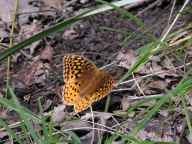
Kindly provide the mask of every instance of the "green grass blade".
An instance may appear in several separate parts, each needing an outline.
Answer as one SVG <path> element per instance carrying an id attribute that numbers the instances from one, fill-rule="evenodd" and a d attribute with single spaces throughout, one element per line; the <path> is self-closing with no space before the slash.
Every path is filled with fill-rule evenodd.
<path id="1" fill-rule="evenodd" d="M 81 19 L 81 17 L 84 13 L 83 14 L 67 19 L 45 30 L 34 35 L 20 43 L 15 45 L 12 47 L 3 51 L 4 52 L 0 53 L 0 61 L 4 59 L 10 55 L 15 53 L 17 51 L 33 43 L 34 42 L 39 40 L 51 34 L 59 31 L 62 30 L 71 24 Z"/>
<path id="2" fill-rule="evenodd" d="M 142 65 L 144 65 L 155 52 L 156 52 L 158 51 L 153 51 L 153 47 L 154 49 L 159 43 L 159 41 L 155 42 L 152 42 L 148 44 L 141 48 L 140 49 L 138 58 L 134 65 L 132 65 L 128 72 L 117 82 L 120 83 L 126 79 L 128 77 L 134 72 Z"/>
<path id="3" fill-rule="evenodd" d="M 114 7 L 111 7 L 109 4 L 105 3 L 104 5 L 100 6 L 98 6 L 100 7 L 96 9 L 89 12 L 90 13 L 85 14 L 85 16 L 89 16 L 104 12 L 110 10 L 114 9 Z M 117 7 L 121 7 L 126 5 L 135 3 L 135 0 L 119 0 L 121 1 L 111 2 L 110 4 Z M 99 2 L 101 1 L 96 1 Z"/>
<path id="4" fill-rule="evenodd" d="M 23 115 L 27 116 L 27 117 L 32 119 L 36 121 L 40 121 L 39 117 L 35 115 L 31 112 L 25 108 L 21 106 L 20 107 L 16 106 L 12 100 L 8 100 L 4 98 L 0 97 L 0 105 L 2 105 L 19 113 L 23 113 Z"/>
<path id="5" fill-rule="evenodd" d="M 26 108 L 20 105 L 12 89 L 13 88 L 8 87 L 8 91 L 9 93 L 7 94 L 11 95 L 11 98 L 13 98 L 9 100 L 5 98 L 1 97 L 0 98 L 0 104 L 4 105 L 5 106 L 10 109 L 14 110 L 19 113 L 21 113 L 27 117 L 34 120 L 38 122 L 40 122 L 40 118 L 36 115 Z"/>
<path id="6" fill-rule="evenodd" d="M 41 121 L 42 119 L 41 125 L 42 123 L 43 136 L 43 140 L 45 144 L 49 144 L 49 142 L 53 141 L 52 138 L 53 137 L 52 133 L 49 133 L 49 122 L 46 121 L 46 117 L 44 116 L 43 115 L 43 110 L 40 99 L 38 99 L 38 103 L 39 109 L 41 116 Z M 50 128 L 53 129 L 53 127 Z"/>
<path id="7" fill-rule="evenodd" d="M 33 43 L 34 42 L 39 40 L 49 35 L 64 29 L 65 28 L 70 25 L 82 19 L 83 18 L 100 13 L 104 11 L 112 9 L 111 6 L 109 9 L 107 5 L 105 5 L 101 7 L 94 10 L 89 10 L 81 14 L 67 19 L 62 21 L 51 27 L 38 33 L 23 41 L 17 44 L 10 48 L 5 50 L 1 53 L 0 54 L 0 61 L 4 59 L 12 54 L 13 54 L 19 50 Z M 121 1 L 117 3 L 113 3 L 116 4 L 114 5 L 121 6 L 132 3 L 135 1 L 133 0 L 128 0 L 130 1 L 124 0 Z"/>
<path id="8" fill-rule="evenodd" d="M 0 118 L 0 126 L 4 128 L 5 128 L 6 132 L 7 132 L 10 138 L 11 139 L 15 140 L 17 143 L 22 144 L 21 140 L 20 140 L 13 130 L 10 128 L 9 127 L 7 123 L 3 120 Z"/>
<path id="9" fill-rule="evenodd" d="M 9 94 L 11 95 L 12 100 L 14 104 L 14 107 L 15 105 L 18 109 L 18 111 L 17 112 L 21 119 L 24 123 L 26 127 L 29 132 L 29 133 L 35 142 L 36 143 L 41 143 L 43 142 L 39 134 L 33 127 L 33 123 L 29 118 L 29 116 L 22 112 L 27 112 L 27 114 L 29 114 L 34 115 L 34 114 L 25 108 L 20 105 L 19 101 L 18 101 L 16 96 L 13 91 L 11 87 L 8 87 Z"/>
<path id="10" fill-rule="evenodd" d="M 186 92 L 192 88 L 192 77 L 188 75 L 188 77 L 183 78 L 180 82 L 176 87 L 175 89 L 169 92 L 168 93 L 168 94 L 161 98 L 152 109 L 148 111 L 146 115 L 141 122 L 139 122 L 135 128 L 134 127 L 131 133 L 132 135 L 136 135 L 139 130 L 143 128 L 144 128 L 144 127 L 151 119 L 159 110 L 161 106 L 167 102 L 171 98 L 169 97 L 178 96 L 176 95 L 180 96 L 185 95 Z"/>
<path id="11" fill-rule="evenodd" d="M 187 106 L 186 101 L 184 96 L 181 96 L 181 101 L 184 109 L 183 109 L 185 116 L 187 124 L 190 134 L 191 136 L 192 134 L 192 127 L 189 113 L 187 109 Z"/>

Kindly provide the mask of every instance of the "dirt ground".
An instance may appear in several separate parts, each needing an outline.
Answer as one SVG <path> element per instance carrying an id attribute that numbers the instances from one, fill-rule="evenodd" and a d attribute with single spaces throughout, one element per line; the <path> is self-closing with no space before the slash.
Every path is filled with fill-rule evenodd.
<path id="1" fill-rule="evenodd" d="M 120 77 L 128 71 L 129 65 L 137 56 L 136 50 L 150 42 L 152 38 L 148 35 L 152 35 L 156 38 L 161 37 L 168 25 L 168 20 L 172 6 L 173 1 L 169 0 L 162 0 L 153 6 L 151 5 L 156 2 L 152 1 L 129 9 L 130 12 L 140 18 L 144 24 L 144 30 L 133 21 L 116 11 L 109 11 L 86 18 L 74 24 L 63 31 L 54 34 L 26 48 L 13 56 L 11 64 L 11 84 L 14 89 L 16 95 L 22 104 L 34 112 L 38 114 L 38 100 L 40 97 L 44 112 L 49 112 L 62 103 L 61 96 L 61 89 L 63 85 L 63 67 L 62 60 L 64 55 L 71 53 L 82 55 L 90 59 L 99 67 L 104 66 L 118 60 L 118 56 L 129 54 L 128 65 L 124 66 L 118 64 L 111 66 L 107 69 L 115 78 L 118 81 Z M 77 11 L 93 6 L 95 3 L 91 1 L 86 1 L 84 5 L 81 1 L 76 1 L 68 5 L 66 13 L 55 9 L 49 12 L 44 12 L 27 15 L 25 19 L 20 17 L 20 21 L 17 24 L 14 35 L 14 44 L 39 31 L 54 24 L 55 22 L 72 15 Z M 146 131 L 142 131 L 141 138 L 146 139 L 146 137 L 157 140 L 168 141 L 175 141 L 175 137 L 177 132 L 177 125 L 182 125 L 182 120 L 177 117 L 183 117 L 174 113 L 172 116 L 170 113 L 166 115 L 162 109 L 162 114 L 158 114 L 149 124 L 148 134 L 145 134 Z M 120 113 L 125 110 L 126 107 L 131 105 L 127 97 L 132 96 L 138 96 L 142 95 L 137 87 L 132 87 L 133 82 L 113 89 L 118 90 L 118 88 L 127 88 L 127 91 L 114 91 L 110 94 L 111 98 L 111 102 L 109 106 L 109 113 L 113 112 L 120 116 L 115 117 L 119 123 L 131 120 L 123 126 L 126 132 L 130 130 L 127 125 L 134 125 L 134 119 L 139 117 L 139 112 L 146 108 L 149 104 L 144 106 L 137 110 L 133 117 L 128 115 L 127 116 Z M 141 87 L 146 95 L 161 94 L 174 87 L 181 78 L 183 72 L 178 72 L 161 76 L 156 75 L 145 80 L 139 82 Z M 175 67 L 179 66 L 182 62 L 173 60 L 174 55 L 166 54 L 161 57 L 159 55 L 150 61 L 150 66 L 164 71 L 167 68 L 164 64 L 167 57 Z M 1 44 L 7 46 L 9 42 L 10 22 L 1 20 L 1 35 L 2 39 Z M 0 93 L 5 93 L 6 77 L 6 63 L 2 63 L 0 69 Z M 173 30 L 174 31 L 188 24 L 192 19 L 191 14 L 186 12 L 177 22 Z M 107 96 L 103 99 L 93 104 L 93 111 L 104 112 Z M 17 116 L 11 111 L 6 112 L 6 117 L 11 124 L 17 121 Z M 153 133 L 154 125 L 162 128 L 163 136 L 150 136 L 149 132 Z M 171 21 L 182 6 L 182 2 L 177 2 L 171 18 Z M 146 67 L 134 75 L 138 77 L 148 74 Z M 110 117 L 105 124 L 109 127 L 114 125 L 113 121 Z M 46 9 L 53 7 L 58 4 L 47 3 Z M 128 32 L 136 35 L 126 40 Z M 35 2 L 31 5 L 42 8 L 39 4 Z M 91 110 L 88 109 L 80 114 L 82 116 Z M 68 112 L 74 111 L 72 107 L 67 107 Z M 166 121 L 161 125 L 158 121 Z M 0 48 L 1 52 L 5 48 Z M 181 54 L 180 58 L 183 58 L 183 54 Z M 83 136 L 81 132 L 77 134 Z M 118 32 L 112 30 L 120 30 Z M 2 108 L 1 112 L 4 113 Z"/>

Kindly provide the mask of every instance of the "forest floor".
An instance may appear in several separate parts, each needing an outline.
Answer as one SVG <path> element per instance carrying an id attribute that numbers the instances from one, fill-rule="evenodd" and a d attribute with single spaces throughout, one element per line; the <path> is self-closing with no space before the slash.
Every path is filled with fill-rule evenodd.
<path id="1" fill-rule="evenodd" d="M 94 130 L 94 143 L 98 143 L 99 140 L 104 141 L 111 136 L 111 131 L 117 131 L 127 134 L 134 129 L 143 118 L 146 120 L 146 113 L 150 112 L 151 108 L 159 104 L 158 101 L 177 86 L 190 68 L 191 64 L 192 50 L 192 6 L 190 2 L 172 28 L 170 33 L 164 42 L 166 43 L 160 50 L 128 78 L 124 82 L 113 88 L 112 92 L 106 97 L 92 104 L 93 113 L 88 109 L 80 113 L 76 116 L 70 114 L 74 111 L 72 106 L 63 107 L 62 94 L 62 88 L 64 84 L 63 75 L 63 59 L 64 55 L 71 54 L 81 55 L 89 59 L 95 63 L 97 67 L 107 66 L 106 70 L 112 75 L 117 83 L 137 61 L 139 55 L 145 51 L 149 45 L 160 40 L 178 14 L 183 5 L 183 1 L 165 0 L 158 0 L 156 1 L 149 1 L 130 7 L 126 7 L 122 10 L 107 11 L 82 19 L 59 32 L 55 33 L 33 43 L 11 56 L 11 62 L 5 60 L 0 63 L 0 96 L 6 94 L 6 88 L 7 78 L 10 78 L 10 85 L 22 106 L 26 107 L 34 113 L 39 115 L 39 99 L 41 103 L 43 113 L 47 114 L 51 111 L 58 126 L 56 128 L 60 130 L 72 129 L 83 143 L 91 143 Z M 95 6 L 95 2 L 87 0 L 81 0 L 65 1 L 59 0 L 55 1 L 47 0 L 26 2 L 20 0 L 19 8 L 16 15 L 14 31 L 12 36 L 14 45 L 30 37 L 40 31 L 47 28 L 64 19 L 78 14 L 82 11 Z M 188 144 L 192 143 L 192 140 L 188 126 L 184 109 L 187 107 L 189 119 L 191 118 L 192 102 L 192 96 L 190 90 L 185 96 L 185 106 L 180 96 L 173 97 L 163 105 L 137 133 L 136 136 L 142 140 L 148 140 L 162 142 L 178 142 Z M 15 2 L 12 1 L 0 0 L 0 21 L 0 53 L 10 47 L 12 18 Z M 0 117 L 5 120 L 10 125 L 14 124 L 18 122 L 18 115 L 12 110 L 8 110 L 3 105 L 0 109 Z M 92 127 L 92 113 L 94 117 L 95 128 L 101 129 L 105 127 L 106 131 L 87 129 L 83 129 L 83 127 Z M 0 140 L 9 142 L 7 134 L 4 130 L 0 130 Z M 113 139 L 118 144 L 123 143 L 121 139 Z M 107 103 L 110 97 L 110 102 Z"/>

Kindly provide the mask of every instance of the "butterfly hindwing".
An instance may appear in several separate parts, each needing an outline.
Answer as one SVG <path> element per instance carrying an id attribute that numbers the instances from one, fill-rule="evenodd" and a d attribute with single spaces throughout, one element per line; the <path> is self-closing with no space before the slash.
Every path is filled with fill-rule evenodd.
<path id="1" fill-rule="evenodd" d="M 76 112 L 79 112 L 84 110 L 88 108 L 92 103 L 97 101 L 101 99 L 107 95 L 111 90 L 113 86 L 114 81 L 113 80 L 111 76 L 107 73 L 102 70 L 100 70 L 98 74 L 98 76 L 100 79 L 99 83 L 97 83 L 97 86 L 95 90 L 90 94 L 88 94 L 80 98 L 79 102 L 78 100 L 77 102 L 74 106 Z"/>
<path id="2" fill-rule="evenodd" d="M 100 82 L 99 80 L 98 86 L 95 91 L 92 95 L 93 102 L 97 101 L 101 99 L 107 95 L 112 90 L 114 82 L 113 78 L 109 74 L 102 70 L 101 69 L 99 75 L 100 79 Z"/>

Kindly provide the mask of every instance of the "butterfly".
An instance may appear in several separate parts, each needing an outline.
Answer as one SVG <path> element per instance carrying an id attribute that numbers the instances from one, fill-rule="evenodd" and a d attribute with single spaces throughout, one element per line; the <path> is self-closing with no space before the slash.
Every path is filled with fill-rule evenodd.
<path id="1" fill-rule="evenodd" d="M 63 72 L 64 82 L 63 93 L 62 93 L 64 104 L 69 105 L 73 105 L 75 113 L 76 112 L 80 112 L 88 108 L 92 103 L 97 101 L 101 99 L 107 95 L 111 91 L 113 87 L 114 81 L 111 75 L 104 70 L 97 68 L 95 64 L 93 62 L 86 58 L 82 56 L 76 55 L 70 54 L 72 55 L 68 55 L 64 56 L 63 60 L 64 68 Z"/>

